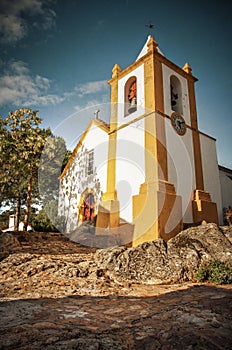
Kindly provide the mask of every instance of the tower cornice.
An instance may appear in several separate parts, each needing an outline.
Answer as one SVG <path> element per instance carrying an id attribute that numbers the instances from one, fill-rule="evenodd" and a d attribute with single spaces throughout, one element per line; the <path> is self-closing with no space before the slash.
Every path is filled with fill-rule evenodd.
<path id="1" fill-rule="evenodd" d="M 152 51 L 149 51 L 143 56 L 139 59 L 124 69 L 122 69 L 117 65 L 119 64 L 115 64 L 112 71 L 113 73 L 112 78 L 108 80 L 108 84 L 112 84 L 113 81 L 118 80 L 122 78 L 141 65 L 149 59 L 150 59 L 150 56 L 154 55 L 154 59 L 159 61 L 163 63 L 180 74 L 182 76 L 185 78 L 194 82 L 198 81 L 198 79 L 192 75 L 192 69 L 186 69 L 186 65 L 182 68 L 177 65 L 155 50 L 150 50 Z M 188 64 L 188 68 L 192 68 Z"/>

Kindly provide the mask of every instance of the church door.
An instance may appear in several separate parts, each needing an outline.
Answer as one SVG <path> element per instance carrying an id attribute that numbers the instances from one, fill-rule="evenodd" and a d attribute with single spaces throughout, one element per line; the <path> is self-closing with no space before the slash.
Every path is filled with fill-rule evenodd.
<path id="1" fill-rule="evenodd" d="M 88 193 L 85 198 L 84 201 L 84 214 L 83 221 L 93 221 L 95 213 L 94 212 L 94 195 L 92 193 Z"/>

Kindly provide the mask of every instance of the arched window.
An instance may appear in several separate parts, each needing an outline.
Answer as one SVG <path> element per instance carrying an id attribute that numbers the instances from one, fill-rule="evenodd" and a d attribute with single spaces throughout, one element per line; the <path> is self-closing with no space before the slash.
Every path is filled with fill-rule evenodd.
<path id="1" fill-rule="evenodd" d="M 172 110 L 181 114 L 183 114 L 182 99 L 182 93 L 180 80 L 175 76 L 173 74 L 170 78 L 170 94 L 171 108 Z"/>
<path id="2" fill-rule="evenodd" d="M 126 116 L 136 111 L 137 109 L 137 80 L 135 76 L 134 76 L 130 78 L 129 78 L 125 85 L 124 96 L 124 104 L 125 106 L 124 111 L 124 115 Z"/>

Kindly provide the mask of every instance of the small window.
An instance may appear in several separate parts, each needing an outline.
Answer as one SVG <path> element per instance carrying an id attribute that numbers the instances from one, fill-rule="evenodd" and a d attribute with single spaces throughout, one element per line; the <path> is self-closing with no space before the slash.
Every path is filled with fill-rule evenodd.
<path id="1" fill-rule="evenodd" d="M 90 150 L 88 153 L 88 157 L 87 170 L 87 175 L 91 175 L 93 174 L 94 166 L 94 150 Z"/>

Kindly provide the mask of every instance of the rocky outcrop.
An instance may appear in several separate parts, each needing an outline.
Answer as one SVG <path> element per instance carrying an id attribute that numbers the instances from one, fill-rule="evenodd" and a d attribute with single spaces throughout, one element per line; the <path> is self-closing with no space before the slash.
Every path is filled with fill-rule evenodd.
<path id="1" fill-rule="evenodd" d="M 189 282 L 164 284 L 165 282 L 184 281 L 192 278 L 194 271 L 204 259 L 215 258 L 231 264 L 231 230 L 224 228 L 222 232 L 215 225 L 209 224 L 185 230 L 167 243 L 160 239 L 155 241 L 143 244 L 135 248 L 117 247 L 99 250 L 81 245 L 71 241 L 63 235 L 55 233 L 24 232 L 1 235 L 0 240 L 5 253 L 0 263 L 0 350 L 46 349 L 50 350 L 83 349 L 161 349 L 230 349 L 232 329 L 231 310 L 231 285 L 217 286 Z"/>
<path id="2" fill-rule="evenodd" d="M 71 241 L 61 234 L 45 233 L 8 233 L 1 235 L 0 239 L 2 246 L 0 268 L 0 297 L 6 295 L 14 297 L 18 295 L 30 297 L 39 297 L 43 295 L 52 296 L 50 295 L 64 296 L 72 294 L 91 294 L 101 295 L 115 293 L 119 285 L 127 293 L 130 285 L 134 283 L 146 285 L 151 284 L 167 284 L 193 281 L 195 273 L 203 261 L 209 259 L 222 261 L 232 268 L 232 245 L 230 240 L 231 232 L 229 228 L 221 230 L 214 224 L 207 224 L 196 227 L 189 228 L 167 242 L 161 239 L 145 243 L 133 248 L 124 246 L 101 249 L 86 247 Z"/>
<path id="3" fill-rule="evenodd" d="M 135 248 L 117 247 L 98 250 L 75 243 L 61 234 L 51 233 L 12 233 L 1 236 L 0 241 L 7 247 L 5 251 L 7 255 L 0 261 L 0 349 L 5 350 L 44 349 L 55 350 L 80 349 L 84 350 L 135 349 L 230 349 L 232 336 L 231 285 L 217 286 L 189 282 L 183 283 L 169 283 L 176 281 L 186 281 L 192 278 L 194 271 L 204 259 L 216 258 L 231 265 L 232 245 L 230 239 L 231 231 L 225 228 L 221 231 L 213 223 L 185 230 L 167 243 L 161 240 L 145 243 Z"/>
<path id="4" fill-rule="evenodd" d="M 231 243 L 232 245 L 232 226 L 222 226 L 221 229 L 222 233 L 223 232 L 226 237 Z"/>
<path id="5" fill-rule="evenodd" d="M 139 283 L 170 283 L 193 280 L 195 273 L 203 261 L 207 259 L 218 260 L 225 263 L 232 268 L 232 246 L 229 233 L 223 232 L 214 224 L 204 224 L 197 227 L 193 227 L 183 231 L 166 243 L 164 240 L 160 239 L 150 242 L 144 243 L 134 248 L 117 247 L 97 251 L 95 255 L 95 260 L 99 266 L 106 270 L 106 272 L 112 279 L 133 281 Z"/>

